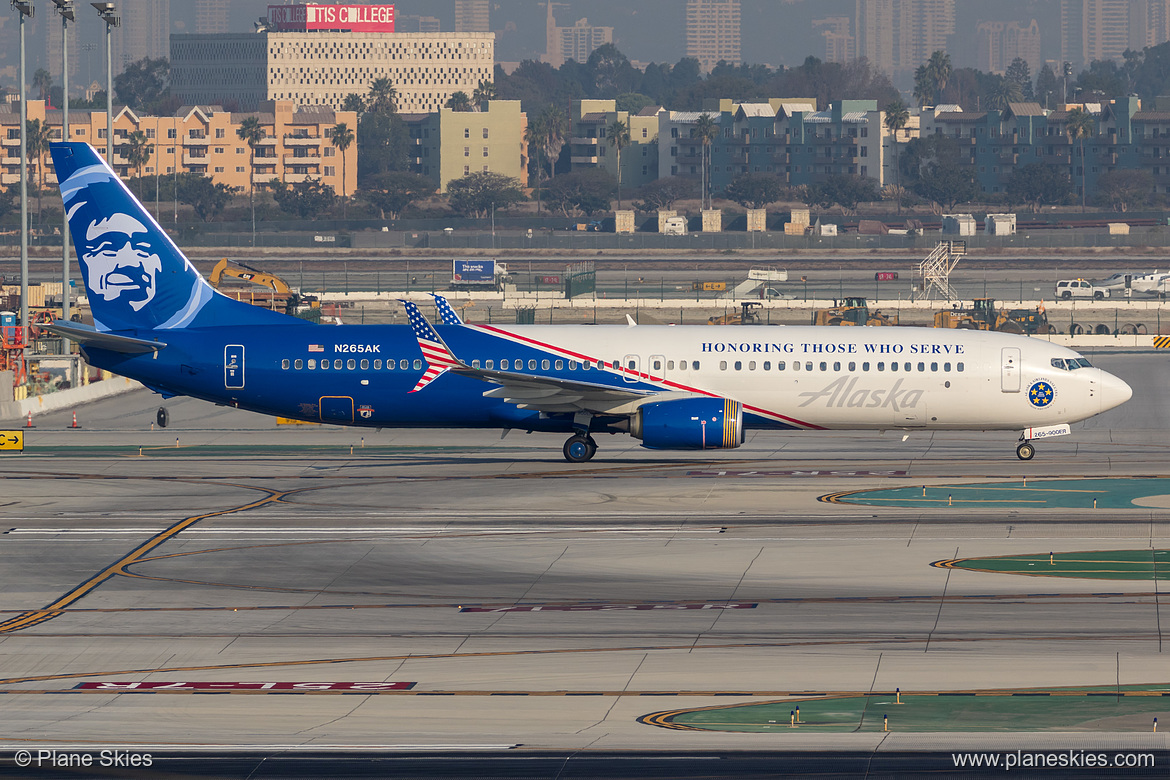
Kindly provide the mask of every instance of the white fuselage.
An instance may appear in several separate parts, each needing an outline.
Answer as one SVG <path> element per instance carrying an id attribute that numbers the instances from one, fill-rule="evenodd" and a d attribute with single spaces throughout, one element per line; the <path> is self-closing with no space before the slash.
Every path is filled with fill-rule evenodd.
<path id="1" fill-rule="evenodd" d="M 609 373 L 616 362 L 626 382 L 652 384 L 669 393 L 721 396 L 741 402 L 749 414 L 774 424 L 799 428 L 852 429 L 919 428 L 946 429 L 1018 429 L 1080 421 L 1125 402 L 1132 394 L 1127 384 L 1102 369 L 1077 366 L 1084 359 L 1074 351 L 1037 338 L 993 332 L 920 328 L 783 326 L 775 327 L 631 326 L 532 326 L 516 328 L 490 327 L 491 334 L 541 347 L 570 361 L 603 361 Z M 597 370 L 568 371 L 571 378 L 588 380 Z M 504 348 L 498 355 L 462 355 L 484 361 L 509 356 Z"/>

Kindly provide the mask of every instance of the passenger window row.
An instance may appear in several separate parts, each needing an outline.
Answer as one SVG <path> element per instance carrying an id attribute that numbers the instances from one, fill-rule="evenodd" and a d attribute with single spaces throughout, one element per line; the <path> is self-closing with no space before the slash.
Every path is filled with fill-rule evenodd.
<path id="1" fill-rule="evenodd" d="M 830 362 L 798 361 L 775 361 L 775 371 L 786 371 L 789 367 L 794 371 L 811 371 L 858 372 L 858 363 L 851 361 L 845 364 L 839 361 Z M 948 373 L 952 372 L 952 363 L 903 362 L 892 361 L 888 363 L 888 371 L 895 372 L 913 372 L 916 366 L 918 372 L 939 372 Z M 861 372 L 875 371 L 882 372 L 887 370 L 886 361 L 880 361 L 873 364 L 867 361 L 860 364 Z M 731 365 L 734 371 L 745 370 L 745 361 L 734 361 Z M 773 371 L 773 363 L 769 361 L 762 361 L 761 368 L 765 371 Z M 757 370 L 757 361 L 746 361 L 746 370 L 753 371 Z M 962 361 L 954 365 L 955 372 L 964 372 L 966 366 Z M 728 370 L 728 361 L 720 361 L 720 370 Z"/>
<path id="2" fill-rule="evenodd" d="M 280 366 L 284 370 L 327 370 L 331 368 L 335 370 L 367 370 L 371 370 L 371 361 L 367 359 L 334 359 L 331 364 L 330 360 L 324 358 L 319 360 L 311 358 L 306 361 L 301 359 L 283 359 Z M 421 370 L 424 362 L 420 359 L 402 359 L 398 361 L 388 359 L 385 363 L 385 370 L 406 370 L 410 369 Z M 379 359 L 374 359 L 372 363 L 372 370 L 383 370 L 383 361 Z"/>

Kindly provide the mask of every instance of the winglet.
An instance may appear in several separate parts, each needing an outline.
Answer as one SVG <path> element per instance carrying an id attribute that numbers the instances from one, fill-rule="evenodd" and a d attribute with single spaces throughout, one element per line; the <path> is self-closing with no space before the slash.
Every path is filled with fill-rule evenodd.
<path id="1" fill-rule="evenodd" d="M 427 364 L 426 369 L 411 392 L 418 392 L 451 368 L 461 367 L 465 365 L 455 357 L 423 315 L 415 303 L 405 300 L 400 300 L 406 309 L 411 326 Z"/>
<path id="2" fill-rule="evenodd" d="M 464 323 L 445 297 L 434 293 L 430 293 L 435 300 L 436 307 L 443 325 L 463 325 Z"/>

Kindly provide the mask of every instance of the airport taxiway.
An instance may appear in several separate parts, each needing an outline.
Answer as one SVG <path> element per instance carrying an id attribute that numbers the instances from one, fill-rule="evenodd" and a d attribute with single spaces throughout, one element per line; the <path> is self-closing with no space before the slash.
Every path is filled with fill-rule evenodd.
<path id="1" fill-rule="evenodd" d="M 654 712 L 825 694 L 1169 685 L 1170 612 L 1163 582 L 1028 576 L 930 565 L 950 559 L 1103 550 L 1170 550 L 1170 508 L 1154 503 L 1101 507 L 1009 505 L 879 506 L 824 502 L 821 497 L 846 491 L 1014 480 L 1170 476 L 1165 358 L 1158 354 L 1102 353 L 1093 359 L 1135 386 L 1133 401 L 1041 446 L 1033 462 L 1015 460 L 1013 434 L 756 434 L 738 451 L 654 454 L 624 437 L 604 437 L 597 459 L 582 466 L 562 462 L 558 436 L 490 431 L 374 431 L 306 426 L 278 428 L 267 418 L 187 400 L 170 400 L 171 427 L 150 430 L 158 397 L 136 392 L 77 410 L 81 429 L 72 431 L 68 411 L 36 418 L 24 455 L 0 458 L 0 702 L 0 747 L 51 743 L 351 747 L 408 745 L 577 749 L 883 749 L 1088 745 L 1167 749 L 1165 732 L 1148 733 L 1150 716 L 1170 725 L 1170 704 L 1118 719 L 1101 712 L 1073 724 L 980 722 L 944 737 L 894 722 L 890 734 L 861 727 L 836 733 L 718 733 L 669 730 L 637 721 Z"/>

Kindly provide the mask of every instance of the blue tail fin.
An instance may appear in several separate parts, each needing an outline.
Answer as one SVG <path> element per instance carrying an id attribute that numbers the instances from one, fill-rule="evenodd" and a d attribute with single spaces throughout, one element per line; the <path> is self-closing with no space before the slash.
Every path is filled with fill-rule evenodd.
<path id="1" fill-rule="evenodd" d="M 97 330 L 170 329 L 207 325 L 239 325 L 302 321 L 225 298 L 209 285 L 147 211 L 91 146 L 84 143 L 53 143 L 51 153 Z"/>

